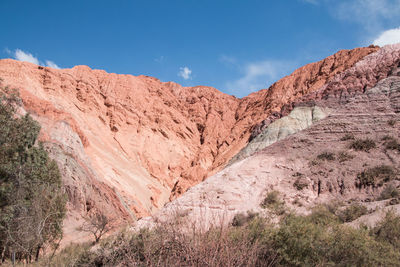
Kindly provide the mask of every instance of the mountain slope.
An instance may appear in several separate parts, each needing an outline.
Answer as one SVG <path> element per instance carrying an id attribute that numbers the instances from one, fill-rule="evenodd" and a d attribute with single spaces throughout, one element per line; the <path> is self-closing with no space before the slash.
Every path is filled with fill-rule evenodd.
<path id="1" fill-rule="evenodd" d="M 280 197 L 289 207 L 303 214 L 316 204 L 337 201 L 362 201 L 369 202 L 378 200 L 381 192 L 389 184 L 396 188 L 400 186 L 400 63 L 400 44 L 386 47 L 366 57 L 351 68 L 337 75 L 329 82 L 318 90 L 304 97 L 289 107 L 285 107 L 272 124 L 270 118 L 255 129 L 263 129 L 239 155 L 235 163 L 198 185 L 191 188 L 178 199 L 168 204 L 153 218 L 147 218 L 138 222 L 139 226 L 147 225 L 152 222 L 172 219 L 177 216 L 185 218 L 191 227 L 195 224 L 201 227 L 208 227 L 213 224 L 219 225 L 221 220 L 225 223 L 230 222 L 235 214 L 250 211 L 265 213 L 272 211 L 262 207 L 262 202 L 271 191 L 280 191 Z M 291 110 L 290 116 L 285 116 L 286 110 Z"/>
<path id="2" fill-rule="evenodd" d="M 0 61 L 0 77 L 4 79 L 3 83 L 19 89 L 25 110 L 31 113 L 42 126 L 41 138 L 52 156 L 59 164 L 69 198 L 69 215 L 65 224 L 67 235 L 81 222 L 81 216 L 93 212 L 102 212 L 112 217 L 131 220 L 151 214 L 170 200 L 180 195 L 189 188 L 222 169 L 229 160 L 247 144 L 254 128 L 263 120 L 279 115 L 280 110 L 303 96 L 320 88 L 340 73 L 350 68 L 367 55 L 380 49 L 376 47 L 341 51 L 319 62 L 306 65 L 273 85 L 267 90 L 262 90 L 242 99 L 224 94 L 213 88 L 204 86 L 184 87 L 172 82 L 165 83 L 151 77 L 112 74 L 82 66 L 59 70 L 7 59 Z"/>

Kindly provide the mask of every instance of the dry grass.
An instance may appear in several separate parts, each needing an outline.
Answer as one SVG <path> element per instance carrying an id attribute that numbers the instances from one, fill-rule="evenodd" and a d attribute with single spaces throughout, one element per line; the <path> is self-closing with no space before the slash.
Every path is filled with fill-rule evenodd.
<path id="1" fill-rule="evenodd" d="M 374 229 L 355 229 L 340 223 L 339 219 L 330 208 L 322 206 L 314 209 L 310 215 L 302 216 L 291 214 L 284 216 L 278 225 L 272 225 L 267 219 L 254 216 L 239 226 L 229 226 L 220 225 L 209 230 L 205 231 L 193 228 L 191 232 L 185 233 L 174 223 L 162 223 L 151 229 L 144 229 L 138 232 L 125 230 L 116 235 L 103 240 L 96 247 L 90 247 L 86 245 L 73 245 L 63 250 L 52 260 L 42 260 L 36 266 L 397 266 L 400 260 L 399 243 L 400 238 L 399 217 L 389 214 Z M 277 198 L 271 197 L 274 203 Z"/>

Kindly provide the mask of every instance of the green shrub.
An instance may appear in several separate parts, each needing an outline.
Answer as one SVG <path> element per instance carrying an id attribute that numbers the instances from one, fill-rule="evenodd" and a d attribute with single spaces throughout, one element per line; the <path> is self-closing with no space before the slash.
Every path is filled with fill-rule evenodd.
<path id="1" fill-rule="evenodd" d="M 237 213 L 234 217 L 231 224 L 233 225 L 231 226 L 242 226 L 251 221 L 255 218 L 258 214 L 251 211 L 248 211 L 247 214 L 243 213 Z"/>
<path id="2" fill-rule="evenodd" d="M 370 152 L 368 151 L 376 147 L 376 144 L 374 140 L 368 138 L 366 139 L 355 139 L 352 143 L 351 141 L 350 148 L 351 148 L 358 151 L 361 151 Z"/>
<path id="3" fill-rule="evenodd" d="M 358 204 L 353 204 L 347 207 L 343 210 L 339 212 L 338 216 L 341 221 L 344 222 L 349 222 L 353 221 L 358 218 L 368 213 L 368 209 L 364 206 L 360 204 L 356 203 Z"/>
<path id="4" fill-rule="evenodd" d="M 393 212 L 394 211 L 390 211 L 386 213 L 384 218 L 372 229 L 372 233 L 376 238 L 378 241 L 383 242 L 388 242 L 398 250 L 400 249 L 400 217 Z"/>
<path id="5" fill-rule="evenodd" d="M 313 208 L 311 214 L 310 214 L 306 217 L 310 222 L 314 224 L 326 226 L 338 224 L 340 221 L 338 217 L 335 213 L 336 208 L 332 208 L 331 206 L 327 205 L 320 205 Z"/>
<path id="6" fill-rule="evenodd" d="M 262 208 L 267 208 L 273 211 L 275 214 L 280 215 L 284 214 L 285 212 L 285 207 L 284 202 L 279 199 L 279 192 L 277 191 L 273 191 L 269 192 L 262 202 L 261 205 Z"/>
<path id="7" fill-rule="evenodd" d="M 316 223 L 310 220 L 308 215 L 305 217 L 292 215 L 287 217 L 273 233 L 270 239 L 270 245 L 277 254 L 277 266 L 378 266 L 397 266 L 400 259 L 400 253 L 393 248 L 394 247 L 383 242 L 379 242 L 369 235 L 369 232 L 363 229 L 355 229 L 348 226 L 336 224 L 325 225 Z"/>
<path id="8" fill-rule="evenodd" d="M 330 152 L 324 152 L 320 154 L 317 157 L 317 159 L 322 160 L 332 161 L 335 160 L 335 156 L 334 153 Z"/>
<path id="9" fill-rule="evenodd" d="M 357 175 L 357 182 L 356 184 L 359 188 L 364 187 L 370 186 L 375 187 L 381 186 L 386 182 L 393 180 L 397 178 L 397 171 L 393 167 L 385 165 L 381 165 L 366 170 L 362 172 Z"/>
<path id="10" fill-rule="evenodd" d="M 393 198 L 399 197 L 400 196 L 400 192 L 397 188 L 390 184 L 386 186 L 381 193 L 379 198 L 377 199 L 379 200 L 383 200 Z"/>
<path id="11" fill-rule="evenodd" d="M 279 203 L 279 192 L 277 191 L 272 191 L 266 194 L 268 195 L 264 198 L 264 199 L 261 205 L 261 206 L 265 208 L 266 207 L 273 205 L 277 203 Z"/>

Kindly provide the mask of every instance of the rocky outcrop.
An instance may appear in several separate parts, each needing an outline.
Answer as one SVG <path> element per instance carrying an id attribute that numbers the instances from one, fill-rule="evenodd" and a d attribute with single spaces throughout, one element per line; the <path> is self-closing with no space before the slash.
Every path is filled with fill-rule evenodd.
<path id="1" fill-rule="evenodd" d="M 319 62 L 306 65 L 268 88 L 240 99 L 224 94 L 213 88 L 204 86 L 184 87 L 172 82 L 162 82 L 157 79 L 146 76 L 119 75 L 91 69 L 85 66 L 77 66 L 71 69 L 58 70 L 8 59 L 0 60 L 0 77 L 4 79 L 3 83 L 19 89 L 25 109 L 33 115 L 42 125 L 41 140 L 45 142 L 51 155 L 59 164 L 69 198 L 69 225 L 78 225 L 82 214 L 97 210 L 125 220 L 133 220 L 153 213 L 167 202 L 182 194 L 189 188 L 222 169 L 231 158 L 247 144 L 253 130 L 260 122 L 281 111 L 282 107 L 316 90 L 369 54 L 378 51 L 376 47 L 341 51 Z"/>
<path id="2" fill-rule="evenodd" d="M 267 124 L 263 120 L 263 130 L 253 138 L 250 141 L 245 148 L 244 148 L 230 160 L 229 165 L 230 165 L 239 160 L 246 158 L 272 144 L 302 130 L 306 129 L 316 122 L 326 117 L 328 112 L 328 111 L 316 106 L 309 107 L 305 106 L 303 107 L 295 107 L 288 115 L 274 121 Z M 262 128 L 260 126 L 257 131 Z"/>
<path id="3" fill-rule="evenodd" d="M 275 112 L 255 127 L 250 138 L 249 144 L 236 155 L 231 161 L 231 163 L 244 158 L 289 135 L 309 127 L 314 122 L 325 117 L 327 112 L 316 106 L 316 101 L 325 100 L 331 98 L 338 99 L 346 99 L 347 96 L 360 92 L 364 93 L 369 89 L 377 84 L 381 80 L 389 76 L 396 76 L 399 74 L 400 58 L 400 45 L 388 45 L 377 52 L 367 56 L 352 67 L 344 71 L 339 73 L 318 89 L 311 92 L 296 100 L 281 106 L 280 112 Z"/>
<path id="4" fill-rule="evenodd" d="M 270 211 L 260 206 L 269 191 L 280 191 L 280 198 L 285 201 L 287 207 L 303 213 L 316 204 L 334 201 L 362 201 L 369 202 L 377 200 L 384 187 L 389 184 L 400 188 L 398 171 L 400 167 L 400 147 L 395 145 L 388 146 L 387 140 L 400 141 L 400 80 L 399 73 L 400 45 L 386 47 L 367 57 L 348 70 L 335 76 L 329 82 L 314 93 L 304 97 L 303 102 L 298 101 L 288 118 L 284 116 L 267 125 L 260 136 L 255 137 L 249 147 L 256 146 L 253 155 L 235 163 L 203 182 L 191 188 L 180 198 L 168 204 L 153 218 L 147 218 L 138 222 L 138 226 L 148 225 L 155 221 L 183 218 L 191 225 L 195 224 L 202 227 L 229 222 L 235 214 L 251 210 L 262 213 Z M 383 172 L 374 185 L 361 182 L 362 174 L 376 167 Z M 354 140 L 369 140 L 376 146 L 369 150 L 358 150 L 350 146 Z M 279 140 L 276 133 L 283 129 L 283 133 L 300 130 L 299 121 L 310 127 Z M 323 110 L 326 117 L 311 124 L 312 110 Z M 371 76 L 371 70 L 380 71 L 383 81 Z M 355 72 L 361 81 L 357 81 L 348 76 Z M 340 87 L 335 86 L 341 78 L 343 82 Z M 263 141 L 264 148 L 256 152 Z M 314 97 L 320 95 L 324 97 Z"/>

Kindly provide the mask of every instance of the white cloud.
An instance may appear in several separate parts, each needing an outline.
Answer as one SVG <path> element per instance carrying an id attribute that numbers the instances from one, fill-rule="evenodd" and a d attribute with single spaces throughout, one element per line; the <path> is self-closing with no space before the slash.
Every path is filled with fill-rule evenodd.
<path id="1" fill-rule="evenodd" d="M 181 67 L 179 73 L 178 71 L 178 76 L 183 78 L 185 80 L 192 79 L 191 75 L 192 73 L 192 69 L 191 71 L 188 67 L 184 66 L 186 67 Z"/>
<path id="2" fill-rule="evenodd" d="M 289 62 L 277 61 L 265 60 L 267 61 L 253 62 L 245 65 L 242 69 L 243 76 L 237 80 L 233 81 L 227 82 L 226 87 L 227 85 L 228 90 L 237 96 L 241 97 L 246 95 L 257 90 L 269 87 L 274 81 L 275 83 L 277 79 L 286 74 L 291 70 L 294 64 Z"/>
<path id="3" fill-rule="evenodd" d="M 39 60 L 31 54 L 27 52 L 25 52 L 19 49 L 16 49 L 14 55 L 14 57 L 16 60 L 29 62 L 34 64 L 39 65 Z"/>
<path id="4" fill-rule="evenodd" d="M 45 61 L 47 67 L 55 68 L 56 69 L 60 69 L 60 68 L 57 64 L 52 61 L 48 60 L 46 60 L 46 63 Z"/>
<path id="5" fill-rule="evenodd" d="M 389 44 L 393 44 L 400 43 L 400 27 L 398 28 L 387 30 L 381 33 L 378 37 L 378 38 L 373 41 L 373 44 L 376 45 L 383 46 Z"/>
<path id="6" fill-rule="evenodd" d="M 47 59 L 44 63 L 38 59 L 39 58 L 33 56 L 31 53 L 24 51 L 23 51 L 20 49 L 16 49 L 15 52 L 10 51 L 7 47 L 5 50 L 5 52 L 13 56 L 16 60 L 28 62 L 38 65 L 46 66 L 49 67 L 57 69 L 61 69 L 60 68 L 55 62 L 48 60 Z"/>

